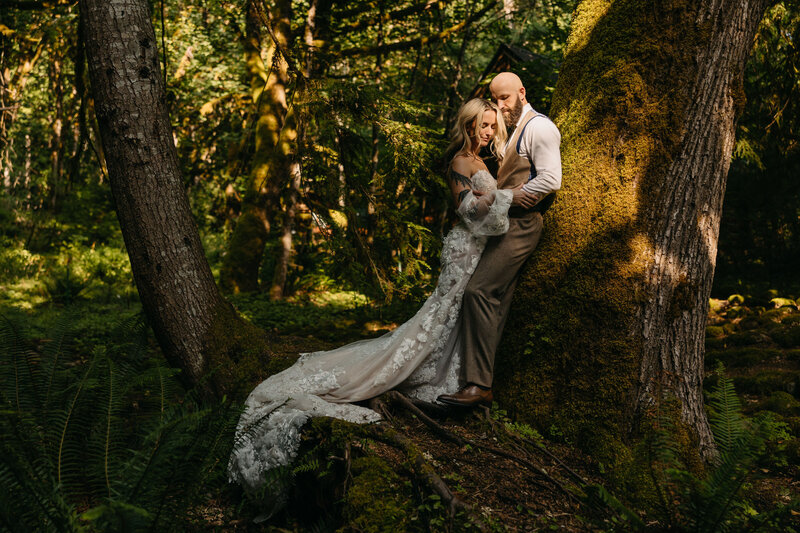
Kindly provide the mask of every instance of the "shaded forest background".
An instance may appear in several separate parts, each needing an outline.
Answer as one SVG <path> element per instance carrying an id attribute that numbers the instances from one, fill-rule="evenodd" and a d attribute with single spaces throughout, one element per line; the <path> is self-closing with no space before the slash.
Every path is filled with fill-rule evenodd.
<path id="1" fill-rule="evenodd" d="M 327 26 L 309 48 L 303 43 L 307 6 L 283 8 L 293 18 L 285 52 L 313 62 L 313 72 L 291 74 L 275 57 L 271 36 L 260 27 L 267 18 L 287 15 L 256 9 L 249 15 L 240 3 L 167 2 L 154 6 L 154 23 L 167 51 L 164 59 L 171 117 L 189 195 L 211 264 L 219 271 L 227 254 L 255 254 L 245 242 L 230 250 L 236 219 L 253 202 L 251 189 L 260 187 L 258 201 L 269 208 L 262 223 L 269 231 L 257 273 L 258 286 L 269 292 L 280 260 L 286 211 L 293 208 L 292 255 L 283 287 L 287 296 L 326 286 L 351 289 L 384 300 L 425 295 L 435 271 L 439 244 L 451 218 L 439 160 L 449 117 L 483 79 L 484 69 L 502 42 L 524 47 L 534 53 L 533 60 L 514 65 L 524 76 L 533 106 L 547 113 L 574 2 L 537 2 L 487 10 L 477 18 L 470 4 L 426 2 L 373 9 L 372 5 L 329 6 L 329 13 L 318 14 L 317 26 Z M 31 4 L 25 9 L 4 8 L 2 49 L 4 84 L 2 89 L 3 277 L 10 282 L 69 266 L 76 281 L 109 281 L 122 287 L 130 280 L 104 172 L 78 32 L 76 6 Z M 796 51 L 790 38 L 796 31 L 795 15 L 780 4 L 772 10 L 760 30 L 743 87 L 748 97 L 741 119 L 726 194 L 714 294 L 722 297 L 746 288 L 761 297 L 766 290 L 792 291 L 798 254 L 796 103 Z M 296 190 L 288 168 L 258 168 L 264 152 L 273 152 L 300 123 L 306 135 L 295 156 L 304 170 Z M 285 103 L 267 105 L 278 83 L 285 87 Z M 91 262 L 107 263 L 107 271 L 93 272 Z M 251 55 L 254 42 L 260 46 L 260 60 Z"/>
<path id="2" fill-rule="evenodd" d="M 234 305 L 250 320 L 273 334 L 278 352 L 289 354 L 385 332 L 410 316 L 435 284 L 442 237 L 454 221 L 441 161 L 448 123 L 461 101 L 487 84 L 486 70 L 502 43 L 530 51 L 513 69 L 523 77 L 531 104 L 547 114 L 576 1 L 437 2 L 235 1 L 200 2 L 168 0 L 151 3 L 173 129 L 186 187 L 212 271 Z M 135 323 L 140 307 L 110 190 L 88 80 L 77 5 L 62 0 L 5 2 L 0 7 L 0 181 L 0 312 L 39 352 L 52 345 L 57 331 L 66 332 L 74 362 L 63 378 L 97 359 L 93 372 L 111 369 L 131 339 L 140 338 L 150 358 L 132 364 L 126 371 L 154 377 L 126 392 L 140 398 L 162 376 L 175 374 L 158 361 L 158 350 L 144 329 L 135 334 L 119 324 Z M 707 346 L 709 368 L 723 360 L 739 389 L 749 395 L 748 414 L 772 411 L 781 436 L 775 464 L 787 465 L 797 454 L 800 383 L 796 339 L 791 337 L 800 293 L 800 205 L 798 128 L 800 93 L 800 11 L 792 2 L 776 2 L 760 26 L 743 83 L 748 102 L 741 111 L 724 204 Z M 199 434 L 229 431 L 234 409 L 192 422 L 172 414 Z M 771 333 L 762 311 L 778 306 L 785 329 Z M 175 383 L 175 390 L 160 397 L 185 397 Z M 559 428 L 550 428 L 546 437 L 558 441 Z M 797 473 L 783 471 L 779 485 Z M 88 488 L 77 508 L 91 500 Z M 147 445 L 148 436 L 127 438 Z M 430 522 L 433 511 L 417 510 Z M 748 317 L 755 325 L 738 327 Z"/>

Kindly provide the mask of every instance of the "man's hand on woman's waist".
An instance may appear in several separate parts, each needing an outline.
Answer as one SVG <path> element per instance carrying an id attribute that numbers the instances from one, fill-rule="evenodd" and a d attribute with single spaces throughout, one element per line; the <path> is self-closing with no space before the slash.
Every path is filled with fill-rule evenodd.
<path id="1" fill-rule="evenodd" d="M 523 190 L 523 184 L 512 189 L 513 193 L 512 206 L 520 206 L 526 208 L 532 208 L 540 201 L 543 195 L 537 193 L 533 193 Z"/>

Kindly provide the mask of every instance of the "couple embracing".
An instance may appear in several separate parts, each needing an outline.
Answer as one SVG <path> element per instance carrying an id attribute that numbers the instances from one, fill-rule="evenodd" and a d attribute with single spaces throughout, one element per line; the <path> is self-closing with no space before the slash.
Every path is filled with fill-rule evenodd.
<path id="1" fill-rule="evenodd" d="M 468 100 L 458 112 L 448 152 L 452 156 L 447 175 L 459 222 L 443 240 L 440 277 L 434 292 L 411 319 L 383 337 L 360 341 L 329 351 L 303 354 L 294 365 L 262 382 L 249 396 L 237 429 L 236 440 L 229 464 L 229 478 L 251 490 L 263 485 L 265 471 L 292 462 L 300 445 L 300 429 L 311 416 L 328 416 L 358 423 L 377 422 L 381 415 L 356 403 L 395 389 L 420 400 L 462 407 L 491 403 L 494 356 L 509 310 L 512 294 L 522 265 L 535 249 L 542 231 L 542 216 L 561 184 L 560 135 L 556 126 L 545 116 L 534 111 L 527 102 L 520 78 L 506 71 L 494 77 L 489 87 L 495 103 L 480 99 Z M 500 161 L 497 179 L 492 176 L 479 155 L 483 147 L 489 147 Z M 506 132 L 506 123 L 513 127 L 510 136 Z"/>

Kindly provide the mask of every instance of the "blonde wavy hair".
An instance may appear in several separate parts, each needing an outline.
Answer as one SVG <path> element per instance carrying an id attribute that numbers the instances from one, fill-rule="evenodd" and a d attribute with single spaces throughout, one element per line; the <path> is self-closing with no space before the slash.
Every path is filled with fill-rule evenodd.
<path id="1" fill-rule="evenodd" d="M 496 133 L 489 146 L 492 154 L 500 161 L 504 155 L 498 150 L 498 146 L 504 146 L 507 136 L 505 124 L 501 112 L 497 105 L 487 100 L 477 98 L 473 98 L 464 103 L 459 110 L 450 133 L 451 142 L 445 153 L 448 161 L 460 153 L 470 153 L 480 141 L 477 133 L 485 112 L 492 111 L 496 113 L 497 126 Z M 470 135 L 469 129 L 473 130 Z"/>

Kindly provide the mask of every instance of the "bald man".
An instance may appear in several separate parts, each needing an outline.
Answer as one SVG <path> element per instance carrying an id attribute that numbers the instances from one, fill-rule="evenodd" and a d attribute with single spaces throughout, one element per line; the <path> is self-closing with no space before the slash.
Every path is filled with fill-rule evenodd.
<path id="1" fill-rule="evenodd" d="M 506 124 L 513 127 L 497 174 L 497 188 L 514 190 L 512 206 L 509 210 L 510 227 L 506 234 L 489 239 L 480 261 L 465 290 L 462 308 L 462 324 L 464 357 L 462 371 L 466 386 L 455 394 L 439 396 L 438 401 L 449 405 L 469 407 L 482 403 L 490 405 L 493 399 L 492 384 L 495 353 L 505 324 L 513 293 L 521 267 L 537 246 L 542 230 L 543 216 L 561 185 L 560 134 L 557 127 L 544 115 L 535 111 L 527 101 L 525 89 L 519 77 L 511 72 L 504 72 L 497 75 L 490 84 L 490 92 L 501 111 Z"/>

